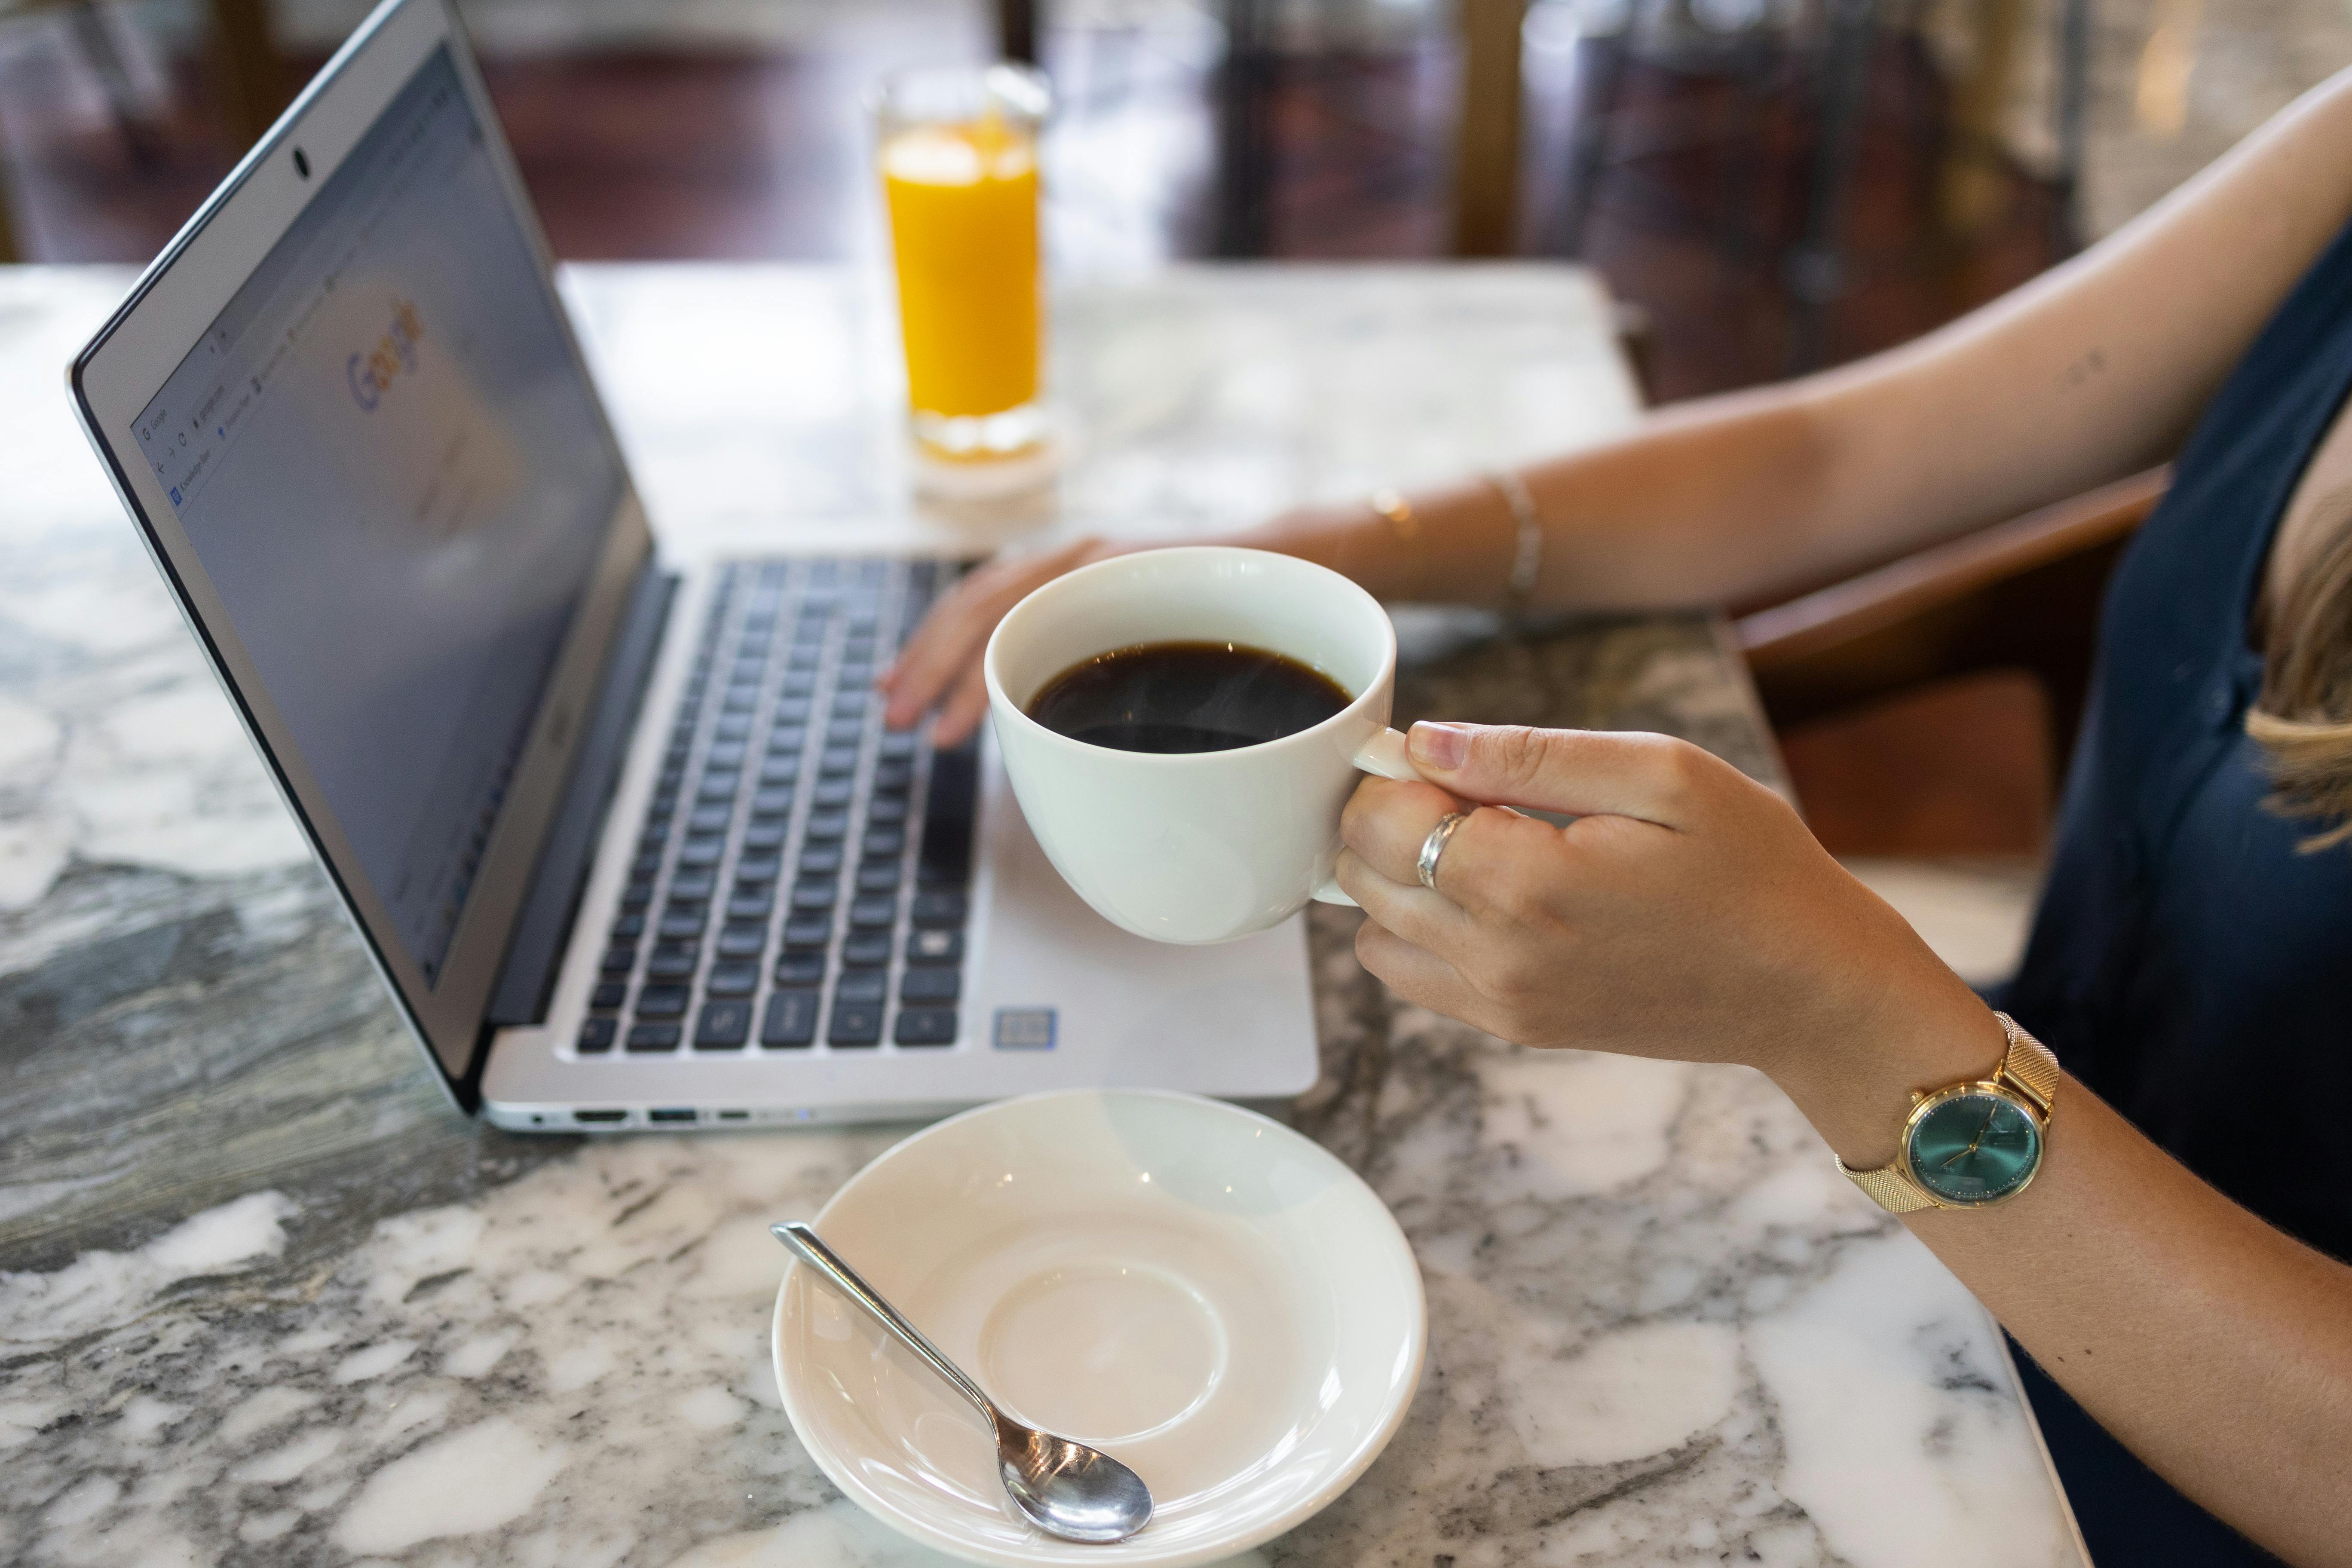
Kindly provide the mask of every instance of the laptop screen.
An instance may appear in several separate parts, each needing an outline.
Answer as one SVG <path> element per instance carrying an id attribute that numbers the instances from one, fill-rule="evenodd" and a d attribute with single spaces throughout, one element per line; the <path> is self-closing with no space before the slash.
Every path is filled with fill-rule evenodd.
<path id="1" fill-rule="evenodd" d="M 556 307 L 444 45 L 422 65 L 138 416 L 131 435 L 154 469 L 264 684 L 427 983 L 438 983 L 480 858 L 625 482 L 594 401 L 556 315 Z"/>

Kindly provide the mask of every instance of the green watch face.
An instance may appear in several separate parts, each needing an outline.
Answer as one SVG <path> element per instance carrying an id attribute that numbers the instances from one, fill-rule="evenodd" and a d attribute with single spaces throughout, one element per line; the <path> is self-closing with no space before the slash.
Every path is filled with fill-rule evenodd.
<path id="1" fill-rule="evenodd" d="M 1914 1180 L 1942 1200 L 1963 1205 L 1990 1203 L 2014 1193 L 2033 1174 L 2042 1155 L 2041 1127 L 2024 1109 L 2003 1096 L 1970 1090 L 1932 1104 L 1913 1126 L 1908 1151 Z"/>

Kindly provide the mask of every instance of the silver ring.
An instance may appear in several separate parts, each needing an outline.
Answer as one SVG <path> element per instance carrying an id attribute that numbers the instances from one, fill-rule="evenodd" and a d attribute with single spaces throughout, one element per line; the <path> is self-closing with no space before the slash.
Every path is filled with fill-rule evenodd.
<path id="1" fill-rule="evenodd" d="M 1430 831 L 1420 850 L 1417 866 L 1418 878 L 1422 885 L 1433 892 L 1437 891 L 1434 880 L 1440 858 L 1451 837 L 1467 817 L 1467 813 L 1454 812 L 1443 816 Z"/>

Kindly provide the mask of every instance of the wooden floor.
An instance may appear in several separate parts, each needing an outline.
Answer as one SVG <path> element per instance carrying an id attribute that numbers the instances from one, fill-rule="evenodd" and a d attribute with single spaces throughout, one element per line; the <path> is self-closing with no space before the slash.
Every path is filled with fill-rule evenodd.
<path id="1" fill-rule="evenodd" d="M 1572 225 L 1568 135 L 1592 73 L 1592 52 L 1530 58 L 1524 250 L 1534 255 L 1581 254 L 1654 323 L 1650 388 L 1663 401 L 1755 384 L 1813 359 L 1833 363 L 1909 339 L 2021 281 L 2053 262 L 2050 192 L 2004 170 L 2000 214 L 1969 244 L 1939 238 L 1931 219 L 1945 87 L 1914 41 L 1883 39 L 1874 58 L 1844 239 L 1846 292 L 1809 324 L 1783 285 L 1788 247 L 1801 222 L 1812 152 L 1811 89 L 1801 76 L 1751 89 L 1701 62 L 1629 67 L 1609 126 L 1618 154 L 1591 184 L 1582 225 Z M 875 252 L 861 92 L 888 61 L 878 54 L 609 53 L 487 60 L 485 75 L 556 251 L 572 258 L 839 258 Z M 1453 61 L 1441 37 L 1396 50 L 1284 56 L 1266 73 L 1265 254 L 1280 258 L 1435 258 L 1448 251 Z M 29 260 L 138 260 L 152 256 L 234 161 L 193 61 L 173 61 L 142 133 L 125 135 L 58 28 L 0 53 L 0 129 L 18 241 Z M 1047 61 L 1064 92 L 1053 229 L 1061 265 L 1206 254 L 1219 237 L 1214 68 L 1140 37 L 1097 32 L 1047 37 Z M 1831 847 L 1869 853 L 2031 852 L 2039 847 L 2053 763 L 2039 742 L 2029 693 L 1998 687 L 1786 737 L 1801 791 Z"/>

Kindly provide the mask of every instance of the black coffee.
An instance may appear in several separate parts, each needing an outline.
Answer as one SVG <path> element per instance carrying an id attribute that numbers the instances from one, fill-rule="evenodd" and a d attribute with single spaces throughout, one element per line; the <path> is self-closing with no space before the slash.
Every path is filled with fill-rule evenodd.
<path id="1" fill-rule="evenodd" d="M 1342 710 L 1353 698 L 1328 677 L 1283 655 L 1240 643 L 1169 641 L 1115 649 L 1083 661 L 1050 680 L 1026 709 L 1030 718 L 1065 736 L 1106 748 L 1149 752 L 1208 752 L 1261 743 L 1311 727 Z"/>

